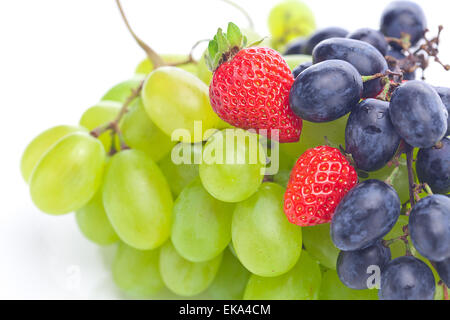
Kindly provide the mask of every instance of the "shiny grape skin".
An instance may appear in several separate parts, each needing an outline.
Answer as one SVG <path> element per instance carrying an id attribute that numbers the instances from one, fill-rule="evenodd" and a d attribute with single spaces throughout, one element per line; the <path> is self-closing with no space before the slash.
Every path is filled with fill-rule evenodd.
<path id="1" fill-rule="evenodd" d="M 391 253 L 389 248 L 382 245 L 381 240 L 375 244 L 364 249 L 353 251 L 341 251 L 338 257 L 336 269 L 340 279 L 343 284 L 350 288 L 359 290 L 366 289 L 371 289 L 367 287 L 367 280 L 372 274 L 372 272 L 368 272 L 368 266 L 378 266 L 381 271 L 382 271 L 391 258 Z"/>
<path id="2" fill-rule="evenodd" d="M 316 45 L 320 43 L 322 41 L 331 38 L 344 38 L 348 35 L 348 31 L 344 29 L 337 27 L 329 27 L 317 31 L 313 34 L 310 36 L 305 45 L 304 49 L 303 54 L 311 55 Z"/>
<path id="3" fill-rule="evenodd" d="M 416 171 L 420 182 L 428 184 L 434 193 L 445 194 L 450 192 L 450 139 L 447 137 L 441 140 L 442 145 L 440 148 L 434 147 L 424 149 L 420 149 L 417 155 L 416 166 Z"/>
<path id="4" fill-rule="evenodd" d="M 423 11 L 420 6 L 413 2 L 409 1 L 394 1 L 387 6 L 383 12 L 380 23 L 380 30 L 384 35 L 389 37 L 400 38 L 402 32 L 409 34 L 411 37 L 411 44 L 414 46 L 421 38 L 426 27 L 426 19 Z M 399 45 L 392 43 L 393 47 L 399 47 Z"/>
<path id="5" fill-rule="evenodd" d="M 411 239 L 414 246 L 421 255 L 432 261 L 442 261 L 450 257 L 450 198 L 443 195 L 430 195 L 420 200 L 413 208 L 410 214 L 409 225 L 409 230 Z"/>
<path id="6" fill-rule="evenodd" d="M 449 114 L 450 116 L 450 88 L 444 87 L 435 87 L 435 89 L 441 98 L 441 99 Z M 450 117 L 447 117 L 447 131 L 445 135 L 447 136 L 450 135 Z"/>
<path id="7" fill-rule="evenodd" d="M 311 66 L 312 66 L 312 62 L 308 61 L 303 63 L 302 63 L 295 68 L 294 68 L 292 72 L 295 79 L 296 78 L 301 72 L 305 70 Z"/>
<path id="8" fill-rule="evenodd" d="M 437 272 L 438 272 L 439 276 L 443 282 L 448 286 L 446 287 L 450 287 L 450 257 L 440 262 L 434 262 L 435 267 Z"/>
<path id="9" fill-rule="evenodd" d="M 296 39 L 288 44 L 283 54 L 284 55 L 290 55 L 299 54 L 303 54 L 304 49 L 306 44 L 306 39 L 302 37 Z"/>
<path id="10" fill-rule="evenodd" d="M 398 134 L 409 144 L 414 147 L 425 148 L 431 147 L 441 140 L 447 131 L 447 119 L 448 113 L 441 99 L 435 90 L 429 85 L 422 81 L 412 80 L 403 84 L 394 91 L 391 99 L 389 111 L 392 123 Z"/>
<path id="11" fill-rule="evenodd" d="M 433 300 L 436 286 L 433 274 L 430 268 L 422 261 L 412 256 L 403 256 L 393 260 L 387 264 L 381 275 L 381 287 L 379 293 L 379 298 L 382 300 Z"/>
<path id="12" fill-rule="evenodd" d="M 402 60 L 406 58 L 406 56 L 401 52 L 391 48 L 392 49 L 389 49 L 385 55 L 388 56 L 390 56 L 398 60 Z M 414 70 L 413 72 L 407 73 L 403 72 L 403 80 L 415 80 L 416 78 L 416 73 Z"/>
<path id="13" fill-rule="evenodd" d="M 382 54 L 374 47 L 368 43 L 358 40 L 342 38 L 332 38 L 323 41 L 316 46 L 312 54 L 313 58 L 313 63 L 321 62 L 326 60 L 335 59 L 347 61 L 355 67 L 361 75 L 366 76 L 385 72 L 388 68 L 387 62 Z M 382 84 L 380 79 L 375 79 L 364 83 L 364 87 L 363 98 L 373 98 L 382 90 Z"/>
<path id="14" fill-rule="evenodd" d="M 337 207 L 332 219 L 330 231 L 333 242 L 338 249 L 345 251 L 351 251 L 366 248 L 382 238 L 390 231 L 397 221 L 400 214 L 400 200 L 395 190 L 387 184 L 378 180 L 371 179 L 360 183 L 354 187 L 346 194 Z"/>
<path id="15" fill-rule="evenodd" d="M 365 171 L 375 171 L 383 168 L 394 155 L 400 143 L 400 137 L 396 132 L 390 120 L 389 111 L 389 103 L 384 101 L 373 99 L 366 99 L 358 104 L 352 111 L 348 119 L 345 131 L 346 151 L 351 154 L 356 164 L 356 167 Z"/>
<path id="16" fill-rule="evenodd" d="M 356 69 L 350 64 L 341 60 L 331 60 L 316 64 L 308 68 L 297 77 L 292 86 L 290 91 L 289 98 L 290 106 L 294 113 L 305 120 L 313 122 L 326 122 L 335 120 L 345 115 L 359 102 L 363 88 L 362 80 Z"/>
<path id="17" fill-rule="evenodd" d="M 384 36 L 380 31 L 368 28 L 361 28 L 347 35 L 347 38 L 351 39 L 360 40 L 368 43 L 375 47 L 384 57 L 388 49 L 388 44 Z"/>

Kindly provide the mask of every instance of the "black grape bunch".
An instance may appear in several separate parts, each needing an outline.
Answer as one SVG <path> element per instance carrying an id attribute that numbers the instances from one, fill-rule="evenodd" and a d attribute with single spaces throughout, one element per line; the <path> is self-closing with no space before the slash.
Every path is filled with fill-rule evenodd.
<path id="1" fill-rule="evenodd" d="M 424 12 L 417 4 L 409 1 L 395 1 L 388 5 L 382 14 L 379 30 L 362 28 L 350 33 L 339 28 L 329 28 L 320 30 L 308 38 L 298 39 L 289 45 L 285 54 L 311 54 L 313 63 L 303 63 L 293 70 L 296 79 L 290 92 L 290 106 L 295 114 L 310 122 L 331 122 L 349 113 L 345 131 L 345 146 L 339 146 L 357 170 L 361 181 L 348 192 L 338 205 L 332 220 L 330 229 L 332 242 L 340 251 L 337 261 L 336 270 L 342 283 L 353 289 L 377 288 L 379 298 L 386 300 L 429 300 L 443 295 L 447 299 L 450 276 L 450 148 L 448 115 L 450 104 L 450 88 L 432 86 L 425 82 L 424 71 L 432 59 L 449 71 L 450 67 L 439 59 L 440 26 L 437 36 L 431 39 L 427 35 L 427 24 Z M 391 252 L 390 245 L 403 241 L 405 248 L 401 254 Z M 386 238 L 393 228 L 401 234 L 393 238 Z M 378 279 L 372 275 L 373 266 L 379 269 Z M 422 80 L 416 80 L 417 70 L 422 70 Z"/>

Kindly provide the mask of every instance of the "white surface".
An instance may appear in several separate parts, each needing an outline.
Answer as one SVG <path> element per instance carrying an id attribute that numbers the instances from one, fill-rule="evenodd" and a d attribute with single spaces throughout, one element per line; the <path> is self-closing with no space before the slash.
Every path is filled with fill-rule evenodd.
<path id="1" fill-rule="evenodd" d="M 0 126 L 1 141 L 0 192 L 1 196 L 0 225 L 0 298 L 62 298 L 121 298 L 110 277 L 109 268 L 113 248 L 102 250 L 84 239 L 77 229 L 73 215 L 58 217 L 49 216 L 38 211 L 31 202 L 26 185 L 20 176 L 19 165 L 21 154 L 28 142 L 37 134 L 47 128 L 59 124 L 76 124 L 82 112 L 97 101 L 109 87 L 132 76 L 135 65 L 145 56 L 127 33 L 113 0 L 80 0 L 76 1 L 40 0 L 16 0 L 0 2 L 0 78 L 2 118 Z M 229 20 L 243 26 L 247 25 L 245 19 L 238 11 L 217 0 L 139 0 L 123 0 L 123 6 L 135 31 L 157 51 L 165 53 L 187 53 L 196 40 L 212 37 L 218 26 L 225 26 Z M 377 28 L 381 11 L 389 1 L 306 0 L 315 13 L 319 28 L 335 25 L 352 30 L 362 27 Z M 450 24 L 448 17 L 450 6 L 449 1 L 419 0 L 426 13 L 430 29 L 434 32 L 438 23 L 448 24 L 442 38 L 442 60 L 450 64 Z M 240 2 L 251 14 L 261 35 L 267 35 L 266 21 L 269 10 L 278 1 L 248 0 Z M 446 73 L 436 65 L 427 72 L 429 82 L 436 85 L 450 86 L 450 73 Z"/>

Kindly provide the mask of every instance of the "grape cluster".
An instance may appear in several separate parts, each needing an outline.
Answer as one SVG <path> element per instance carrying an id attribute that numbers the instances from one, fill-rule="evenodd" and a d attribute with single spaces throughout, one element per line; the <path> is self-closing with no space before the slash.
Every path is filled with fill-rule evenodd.
<path id="1" fill-rule="evenodd" d="M 117 249 L 112 268 L 113 282 L 131 298 L 158 298 L 165 288 L 176 296 L 226 299 L 447 299 L 450 276 L 450 153 L 449 127 L 450 88 L 435 87 L 414 78 L 416 69 L 425 69 L 430 58 L 448 68 L 438 59 L 439 36 L 430 40 L 426 37 L 426 19 L 421 7 L 409 1 L 394 1 L 383 12 L 379 30 L 362 28 L 350 33 L 342 28 L 330 27 L 315 31 L 314 17 L 307 6 L 296 0 L 285 0 L 271 10 L 269 18 L 272 41 L 257 41 L 260 37 L 251 29 L 241 30 L 231 22 L 226 31 L 219 29 L 198 62 L 190 55 L 159 55 L 132 33 L 149 56 L 138 65 L 132 78 L 113 87 L 96 104 L 85 111 L 76 126 L 60 125 L 44 131 L 28 145 L 22 157 L 21 170 L 35 205 L 46 214 L 59 215 L 75 212 L 77 225 L 86 238 L 99 245 L 115 245 Z"/>

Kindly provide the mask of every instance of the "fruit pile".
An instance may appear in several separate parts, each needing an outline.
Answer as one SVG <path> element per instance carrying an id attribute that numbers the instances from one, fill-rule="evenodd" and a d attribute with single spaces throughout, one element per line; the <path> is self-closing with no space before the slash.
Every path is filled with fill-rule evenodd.
<path id="1" fill-rule="evenodd" d="M 81 232 L 98 245 L 118 245 L 112 268 L 113 278 L 118 287 L 132 298 L 156 298 L 164 287 L 178 296 L 222 299 L 447 299 L 450 276 L 450 148 L 448 116 L 450 105 L 450 88 L 435 88 L 421 80 L 415 80 L 417 69 L 425 70 L 430 59 L 449 69 L 439 58 L 439 34 L 431 40 L 427 35 L 425 14 L 417 4 L 407 1 L 394 1 L 383 12 L 379 30 L 364 28 L 350 33 L 336 26 L 315 31 L 314 16 L 300 0 L 285 0 L 272 9 L 268 20 L 272 38 L 263 40 L 251 29 L 240 29 L 230 22 L 225 32 L 219 29 L 198 62 L 190 55 L 159 55 L 133 33 L 118 0 L 118 6 L 127 26 L 148 57 L 137 66 L 135 77 L 115 86 L 82 115 L 77 126 L 60 125 L 42 132 L 27 147 L 22 158 L 21 169 L 34 203 L 42 211 L 55 216 L 74 212 Z"/>

